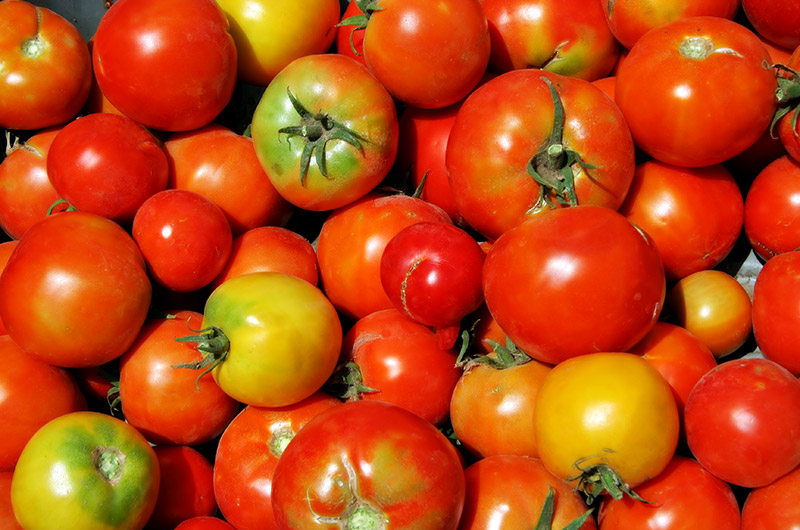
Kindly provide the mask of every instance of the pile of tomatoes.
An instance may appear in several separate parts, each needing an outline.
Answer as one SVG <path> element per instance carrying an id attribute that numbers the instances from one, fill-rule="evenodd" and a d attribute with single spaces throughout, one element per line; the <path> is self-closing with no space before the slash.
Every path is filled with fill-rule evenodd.
<path id="1" fill-rule="evenodd" d="M 0 528 L 32 530 L 555 529 L 774 530 L 800 526 L 800 509 L 793 495 L 800 483 L 800 131 L 800 6 L 791 0 L 440 0 L 94 0 L 95 20 L 68 10 L 67 3 L 0 0 L 0 118 L 7 144 L 0 174 Z"/>

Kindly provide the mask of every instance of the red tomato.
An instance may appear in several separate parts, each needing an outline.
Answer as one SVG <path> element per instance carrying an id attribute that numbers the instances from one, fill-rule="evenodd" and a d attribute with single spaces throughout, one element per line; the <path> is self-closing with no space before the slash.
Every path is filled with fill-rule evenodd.
<path id="1" fill-rule="evenodd" d="M 47 155 L 47 173 L 56 192 L 76 209 L 98 214 L 127 226 L 132 221 L 137 210 L 149 197 L 167 187 L 169 168 L 165 151 L 153 135 L 143 127 L 128 117 L 116 114 L 96 113 L 79 118 L 67 124 L 55 137 Z"/>
<path id="2" fill-rule="evenodd" d="M 372 313 L 358 320 L 350 329 L 344 337 L 340 362 L 341 383 L 344 388 L 343 397 L 350 401 L 361 400 L 375 400 L 387 402 L 404 407 L 439 427 L 448 418 L 451 394 L 462 372 L 456 364 L 455 351 L 440 348 L 436 335 L 431 329 L 413 321 L 393 308 Z"/>
<path id="3" fill-rule="evenodd" d="M 527 218 L 566 204 L 592 204 L 617 209 L 622 203 L 635 171 L 634 145 L 620 110 L 604 92 L 587 81 L 533 69 L 512 71 L 493 78 L 474 91 L 461 106 L 448 139 L 446 163 L 449 181 L 457 207 L 469 224 L 488 239 L 495 239 Z"/>
<path id="4" fill-rule="evenodd" d="M 11 503 L 10 491 L 13 475 L 13 471 L 2 471 L 0 474 L 0 526 L 5 530 L 23 530 L 16 519 Z"/>
<path id="5" fill-rule="evenodd" d="M 615 100 L 622 111 L 637 145 L 654 158 L 677 166 L 698 167 L 721 163 L 744 151 L 762 135 L 769 125 L 776 107 L 775 93 L 777 84 L 768 53 L 755 34 L 742 25 L 724 18 L 708 16 L 694 16 L 677 20 L 651 30 L 640 38 L 617 70 Z M 645 100 L 640 96 L 645 93 L 649 94 Z"/>
<path id="6" fill-rule="evenodd" d="M 12 0 L 0 2 L 0 62 L 3 66 L 0 72 L 0 127 L 12 129 L 39 129 L 65 123 L 74 118 L 81 109 L 88 96 L 92 78 L 91 57 L 86 43 L 78 29 L 69 21 L 52 10 L 23 1 Z"/>
<path id="7" fill-rule="evenodd" d="M 218 511 L 213 488 L 213 467 L 206 457 L 196 449 L 185 445 L 165 445 L 154 447 L 160 470 L 160 487 L 154 510 L 147 524 L 147 530 L 172 530 L 184 520 L 194 517 L 214 515 Z"/>
<path id="8" fill-rule="evenodd" d="M 619 44 L 609 29 L 599 2 L 595 0 L 481 0 L 489 23 L 491 39 L 491 56 L 489 67 L 492 71 L 503 72 L 515 69 L 535 68 L 591 81 L 607 75 L 617 61 Z"/>
<path id="9" fill-rule="evenodd" d="M 701 465 L 724 481 L 742 487 L 755 488 L 767 485 L 800 465 L 800 397 L 800 381 L 787 370 L 773 361 L 757 358 L 745 358 L 724 362 L 703 376 L 691 392 L 685 408 L 686 437 L 691 452 Z"/>
<path id="10" fill-rule="evenodd" d="M 167 131 L 184 131 L 198 128 L 211 122 L 223 109 L 231 98 L 237 78 L 237 53 L 225 14 L 213 0 L 178 0 L 167 3 L 157 0 L 117 0 L 101 19 L 94 37 L 92 56 L 95 74 L 102 93 L 123 113 L 147 127 Z"/>
<path id="11" fill-rule="evenodd" d="M 502 235 L 488 253 L 484 267 L 483 284 L 487 306 L 499 325 L 518 347 L 535 359 L 553 364 L 574 356 L 600 351 L 625 351 L 645 336 L 658 319 L 665 296 L 665 277 L 658 251 L 650 238 L 617 212 L 598 206 L 583 205 L 549 211 L 526 221 Z"/>
<path id="12" fill-rule="evenodd" d="M 375 193 L 332 212 L 323 223 L 317 242 L 317 253 L 321 283 L 328 298 L 346 317 L 356 320 L 375 311 L 394 307 L 381 285 L 380 266 L 382 254 L 388 242 L 402 229 L 418 222 L 429 221 L 449 223 L 450 219 L 444 210 L 421 199 L 403 195 L 392 195 L 386 196 Z"/>
<path id="13" fill-rule="evenodd" d="M 765 261 L 779 254 L 792 251 L 800 247 L 800 205 L 796 199 L 800 194 L 800 162 L 785 154 L 771 163 L 756 175 L 749 187 L 744 203 L 744 228 L 747 238 L 756 254 Z"/>
<path id="14" fill-rule="evenodd" d="M 366 61 L 363 54 L 363 48 L 364 32 L 355 30 L 353 26 L 347 25 L 339 25 L 337 29 L 335 40 L 335 45 L 337 53 L 348 56 L 360 62 L 366 66 Z M 363 15 L 357 1 L 348 1 L 347 6 L 341 16 L 340 23 L 351 17 Z"/>
<path id="15" fill-rule="evenodd" d="M 741 233 L 744 216 L 744 201 L 737 182 L 724 166 L 717 165 L 700 168 L 684 168 L 650 160 L 637 166 L 633 181 L 624 202 L 619 211 L 633 223 L 645 231 L 654 241 L 661 257 L 668 280 L 677 280 L 697 271 L 715 268 L 731 252 Z"/>
<path id="16" fill-rule="evenodd" d="M 3 241 L 0 245 L 0 275 L 5 267 L 13 251 L 16 247 L 19 241 L 15 240 L 10 240 L 8 241 Z M 7 335 L 7 330 L 1 318 L 0 319 L 0 335 Z"/>
<path id="17" fill-rule="evenodd" d="M 796 495 L 797 489 L 800 485 L 800 466 L 792 471 L 766 486 L 751 489 L 746 497 L 741 509 L 741 530 L 779 530 L 797 527 L 800 523 L 800 506 L 796 501 Z"/>
<path id="18" fill-rule="evenodd" d="M 11 338 L 27 352 L 53 364 L 68 367 L 98 366 L 120 356 L 135 340 L 147 315 L 152 295 L 152 287 L 146 273 L 144 260 L 134 240 L 118 225 L 106 218 L 86 212 L 69 211 L 53 215 L 32 226 L 19 241 L 0 278 L 0 314 Z"/>
<path id="19" fill-rule="evenodd" d="M 298 403 L 282 408 L 267 408 L 248 406 L 236 416 L 223 433 L 217 447 L 214 465 L 214 490 L 221 514 L 239 530 L 271 530 L 277 528 L 274 518 L 271 500 L 272 496 L 272 479 L 275 467 L 284 450 L 301 428 L 313 417 L 325 410 L 340 404 L 339 400 L 321 391 Z"/>
<path id="20" fill-rule="evenodd" d="M 284 225 L 290 218 L 293 208 L 275 189 L 258 160 L 251 138 L 240 135 L 225 127 L 215 124 L 210 124 L 199 129 L 171 135 L 164 143 L 169 163 L 169 187 L 194 191 L 205 195 L 217 204 L 226 215 L 234 236 L 250 229 L 266 225 Z"/>
<path id="21" fill-rule="evenodd" d="M 618 500 L 607 497 L 603 499 L 598 516 L 599 530 L 657 529 L 662 530 L 739 530 L 741 517 L 737 500 L 730 485 L 716 477 L 692 459 L 676 455 L 660 474 L 638 487 L 637 493 L 646 503 L 628 497 Z"/>
<path id="22" fill-rule="evenodd" d="M 282 530 L 305 530 L 319 527 L 320 523 L 350 527 L 360 520 L 365 527 L 425 530 L 453 530 L 457 528 L 464 504 L 465 480 L 460 458 L 451 442 L 429 422 L 399 406 L 377 401 L 355 401 L 330 408 L 318 414 L 301 429 L 286 448 L 276 466 L 273 479 L 272 499 L 277 527 Z"/>
<path id="23" fill-rule="evenodd" d="M 49 179 L 47 172 L 47 154 L 54 138 L 62 128 L 58 127 L 37 133 L 21 144 L 15 142 L 0 164 L 0 227 L 11 239 L 19 239 L 30 226 L 46 217 L 49 209 L 60 198 Z"/>
<path id="24" fill-rule="evenodd" d="M 223 210 L 210 199 L 194 191 L 174 189 L 169 189 L 157 193 L 148 198 L 137 211 L 133 220 L 132 233 L 145 258 L 150 276 L 160 284 L 175 291 L 186 292 L 197 290 L 207 285 L 220 273 L 230 257 L 232 242 L 232 231 Z"/>
<path id="25" fill-rule="evenodd" d="M 175 530 L 239 530 L 223 520 L 216 517 L 208 516 L 198 516 L 186 520 L 175 527 Z"/>
<path id="26" fill-rule="evenodd" d="M 0 356 L 3 360 L 3 369 L 0 374 L 0 428 L 4 434 L 0 440 L 0 472 L 13 470 L 23 448 L 33 433 L 50 420 L 67 413 L 87 409 L 87 403 L 73 377 L 66 370 L 53 366 L 25 353 L 9 336 L 0 336 Z"/>
<path id="27" fill-rule="evenodd" d="M 779 45 L 789 49 L 793 49 L 800 45 L 800 5 L 790 0 L 774 0 L 770 2 L 761 2 L 757 0 L 742 0 L 741 4 L 747 19 L 759 34 L 765 38 Z"/>

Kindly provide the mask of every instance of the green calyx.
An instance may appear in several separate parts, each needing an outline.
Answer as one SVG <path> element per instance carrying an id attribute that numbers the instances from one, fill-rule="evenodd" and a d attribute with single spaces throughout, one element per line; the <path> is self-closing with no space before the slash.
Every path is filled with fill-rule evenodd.
<path id="1" fill-rule="evenodd" d="M 354 43 L 354 35 L 356 31 L 361 31 L 365 30 L 370 18 L 375 11 L 379 11 L 384 9 L 378 6 L 379 0 L 351 0 L 355 2 L 362 14 L 349 17 L 341 21 L 336 27 L 353 26 L 352 30 L 349 37 L 351 48 L 355 55 L 361 55 L 357 50 Z"/>
<path id="2" fill-rule="evenodd" d="M 277 132 L 293 137 L 299 136 L 305 142 L 301 156 L 301 185 L 305 185 L 305 181 L 308 173 L 312 156 L 314 156 L 319 171 L 325 177 L 329 179 L 326 162 L 326 147 L 328 142 L 332 140 L 343 140 L 357 149 L 361 150 L 361 142 L 365 139 L 356 132 L 335 120 L 327 114 L 320 112 L 312 115 L 287 87 L 288 97 L 294 109 L 299 115 L 301 120 L 299 125 L 284 127 Z"/>
<path id="3" fill-rule="evenodd" d="M 547 496 L 543 505 L 541 513 L 534 530 L 552 530 L 552 521 L 554 514 L 555 503 L 554 498 L 554 490 L 550 486 Z M 591 515 L 593 510 L 589 509 L 580 516 L 571 522 L 561 530 L 578 530 Z"/>
<path id="4" fill-rule="evenodd" d="M 496 369 L 504 369 L 525 364 L 533 359 L 520 349 L 507 337 L 504 345 L 492 340 L 486 340 L 487 344 L 493 349 L 493 355 L 483 355 L 470 359 L 469 363 L 473 365 L 486 364 Z"/>
<path id="5" fill-rule="evenodd" d="M 176 342 L 193 343 L 197 343 L 196 348 L 202 355 L 201 359 L 188 363 L 182 363 L 172 366 L 172 368 L 185 368 L 197 370 L 203 370 L 196 380 L 196 387 L 199 391 L 199 383 L 200 379 L 215 368 L 226 359 L 230 348 L 230 341 L 221 329 L 214 326 L 199 330 L 194 330 L 196 334 L 176 338 Z"/>
<path id="6" fill-rule="evenodd" d="M 549 89 L 554 107 L 554 118 L 550 138 L 530 160 L 527 165 L 527 170 L 531 177 L 539 184 L 540 191 L 537 203 L 526 213 L 533 214 L 546 207 L 555 208 L 559 205 L 564 206 L 572 206 L 577 205 L 577 198 L 575 190 L 575 176 L 572 169 L 575 164 L 585 169 L 593 169 L 597 167 L 584 162 L 576 151 L 566 148 L 563 142 L 563 133 L 565 120 L 563 104 L 552 82 L 547 77 L 541 77 Z"/>
<path id="7" fill-rule="evenodd" d="M 795 136 L 800 135 L 797 130 L 798 115 L 800 114 L 800 74 L 792 69 L 780 64 L 777 64 L 773 67 L 779 75 L 776 77 L 778 85 L 775 95 L 778 103 L 778 107 L 772 119 L 770 126 L 770 134 L 775 138 L 774 128 L 779 121 L 787 114 L 792 113 L 791 119 L 791 127 L 794 132 Z"/>
<path id="8" fill-rule="evenodd" d="M 362 372 L 358 364 L 353 361 L 349 361 L 338 366 L 325 385 L 325 389 L 334 396 L 344 400 L 355 400 L 359 399 L 361 394 L 378 392 L 378 389 L 372 388 L 364 385 Z"/>
<path id="9" fill-rule="evenodd" d="M 584 494 L 587 505 L 591 505 L 599 497 L 604 494 L 608 494 L 615 500 L 620 500 L 626 495 L 635 500 L 648 504 L 651 504 L 642 498 L 636 493 L 632 489 L 622 478 L 618 473 L 607 464 L 598 464 L 585 468 L 580 467 L 581 462 L 576 462 L 575 467 L 580 471 L 579 475 L 566 479 L 570 482 L 577 480 L 577 484 L 576 489 Z"/>

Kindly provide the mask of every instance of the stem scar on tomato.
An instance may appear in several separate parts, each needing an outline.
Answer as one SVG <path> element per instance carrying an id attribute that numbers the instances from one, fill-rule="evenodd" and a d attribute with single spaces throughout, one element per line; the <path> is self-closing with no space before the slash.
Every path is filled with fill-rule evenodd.
<path id="1" fill-rule="evenodd" d="M 704 60 L 713 54 L 718 53 L 742 57 L 742 54 L 731 48 L 716 48 L 712 40 L 708 37 L 696 36 L 686 37 L 679 45 L 679 54 L 689 59 L 700 60 Z"/>
<path id="2" fill-rule="evenodd" d="M 96 447 L 91 454 L 93 464 L 97 472 L 101 478 L 113 486 L 117 485 L 121 479 L 126 458 L 126 455 L 116 447 Z"/>

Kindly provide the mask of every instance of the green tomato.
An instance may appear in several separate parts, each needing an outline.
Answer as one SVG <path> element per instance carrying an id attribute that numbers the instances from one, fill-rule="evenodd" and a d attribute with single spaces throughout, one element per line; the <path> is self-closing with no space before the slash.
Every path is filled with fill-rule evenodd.
<path id="1" fill-rule="evenodd" d="M 92 412 L 82 411 L 62 415 L 45 424 L 32 437 L 23 449 L 13 475 L 11 487 L 11 500 L 14 513 L 22 527 L 28 530 L 137 530 L 144 527 L 154 508 L 157 499 L 160 481 L 159 465 L 152 447 L 136 429 L 123 421 L 108 415 Z"/>
<path id="2" fill-rule="evenodd" d="M 231 278 L 219 285 L 208 298 L 204 309 L 203 328 L 198 334 L 178 339 L 185 342 L 198 342 L 197 349 L 204 355 L 200 361 L 183 367 L 210 370 L 221 389 L 238 401 L 255 406 L 278 407 L 297 403 L 319 390 L 333 372 L 339 357 L 343 333 L 338 314 L 332 303 L 316 286 L 293 275 L 277 272 L 255 272 Z"/>

